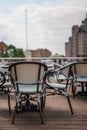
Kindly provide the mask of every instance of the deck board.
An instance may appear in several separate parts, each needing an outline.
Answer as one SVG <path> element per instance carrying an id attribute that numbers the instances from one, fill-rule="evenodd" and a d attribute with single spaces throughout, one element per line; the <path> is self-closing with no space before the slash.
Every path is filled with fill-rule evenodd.
<path id="1" fill-rule="evenodd" d="M 45 125 L 41 124 L 39 113 L 30 111 L 20 114 L 19 113 L 16 117 L 15 123 L 14 125 L 12 124 L 11 123 L 13 111 L 14 105 L 14 97 L 15 96 L 11 95 L 11 103 L 12 113 L 10 114 L 9 115 L 7 100 L 7 96 L 5 95 L 0 95 L 0 130 L 42 130 L 46 129 L 47 130 L 87 130 L 87 97 L 83 97 L 77 96 L 75 100 L 74 101 L 71 95 L 70 97 L 74 112 L 74 115 L 71 115 L 67 101 L 65 97 L 57 95 L 55 96 L 51 96 L 47 97 L 46 101 L 46 105 L 44 111 L 44 117 Z"/>

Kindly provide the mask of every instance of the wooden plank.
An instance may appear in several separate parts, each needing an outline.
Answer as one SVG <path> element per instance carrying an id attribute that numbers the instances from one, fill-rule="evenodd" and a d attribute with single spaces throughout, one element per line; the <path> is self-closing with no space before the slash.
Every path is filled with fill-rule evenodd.
<path id="1" fill-rule="evenodd" d="M 73 100 L 72 96 L 70 97 L 74 112 L 74 115 L 71 115 L 67 102 L 66 98 L 62 96 L 57 95 L 55 96 L 51 96 L 47 97 L 46 101 L 46 105 L 44 111 L 44 115 L 45 125 L 41 124 L 40 117 L 39 113 L 35 112 L 27 112 L 20 114 L 19 113 L 16 117 L 15 123 L 14 125 L 12 124 L 11 123 L 13 111 L 14 105 L 15 104 L 14 100 L 14 96 L 12 94 L 11 98 L 11 102 L 12 112 L 11 114 L 9 114 L 7 100 L 7 96 L 3 95 L 0 95 L 0 126 L 0 130 L 45 130 L 43 129 L 50 130 L 87 130 L 87 97 L 81 97 L 77 96 L 75 100 Z"/>

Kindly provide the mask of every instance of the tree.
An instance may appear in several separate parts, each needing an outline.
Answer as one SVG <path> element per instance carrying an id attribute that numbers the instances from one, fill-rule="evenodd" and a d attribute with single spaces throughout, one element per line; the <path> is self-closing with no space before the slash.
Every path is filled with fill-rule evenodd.
<path id="1" fill-rule="evenodd" d="M 17 48 L 13 45 L 12 44 L 7 47 L 7 52 L 2 56 L 5 57 L 25 57 L 23 50 L 24 49 L 18 48 Z"/>
<path id="2" fill-rule="evenodd" d="M 17 57 L 25 57 L 24 52 L 23 54 L 23 49 L 19 48 L 17 48 Z"/>

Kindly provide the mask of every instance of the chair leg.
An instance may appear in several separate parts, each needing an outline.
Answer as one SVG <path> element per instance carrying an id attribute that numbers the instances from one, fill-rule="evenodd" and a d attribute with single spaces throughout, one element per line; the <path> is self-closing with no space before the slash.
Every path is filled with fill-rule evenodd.
<path id="1" fill-rule="evenodd" d="M 16 104 L 13 115 L 12 124 L 14 124 L 16 113 L 17 108 L 17 104 Z"/>
<path id="2" fill-rule="evenodd" d="M 42 124 L 44 124 L 43 115 L 40 102 L 38 102 L 38 104 L 40 112 L 40 116 Z"/>
<path id="3" fill-rule="evenodd" d="M 69 106 L 72 116 L 74 113 L 72 107 L 69 96 L 66 96 Z"/>
<path id="4" fill-rule="evenodd" d="M 73 88 L 72 89 L 73 99 L 75 99 L 76 95 L 76 88 L 71 87 Z"/>
<path id="5" fill-rule="evenodd" d="M 43 99 L 43 108 L 45 108 L 46 100 L 46 96 L 44 96 Z"/>
<path id="6" fill-rule="evenodd" d="M 8 93 L 8 101 L 9 113 L 11 113 L 11 109 L 10 100 L 10 93 Z"/>
<path id="7" fill-rule="evenodd" d="M 41 104 L 41 111 L 43 112 L 44 103 L 44 99 L 45 98 L 41 97 L 41 102 L 40 100 Z"/>
<path id="8" fill-rule="evenodd" d="M 70 84 L 72 84 L 71 87 L 72 88 L 71 91 L 72 89 L 73 99 L 75 99 L 76 93 L 76 88 L 77 84 L 73 82 Z"/>
<path id="9" fill-rule="evenodd" d="M 43 102 L 43 109 L 45 107 L 46 99 L 46 88 L 44 91 Z"/>

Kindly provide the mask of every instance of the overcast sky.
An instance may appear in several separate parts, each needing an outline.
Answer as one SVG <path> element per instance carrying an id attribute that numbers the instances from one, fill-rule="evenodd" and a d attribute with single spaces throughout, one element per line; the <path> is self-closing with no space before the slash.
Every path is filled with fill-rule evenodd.
<path id="1" fill-rule="evenodd" d="M 69 37 L 70 35 L 71 37 L 71 29 L 73 25 L 79 25 L 80 27 L 82 20 L 86 17 L 87 9 L 87 0 L 0 0 L 0 41 L 4 41 L 7 45 L 12 44 L 16 46 L 18 48 L 24 48 L 22 49 L 26 50 L 26 15 L 24 14 L 27 14 L 27 20 L 28 40 L 28 49 L 46 48 L 53 52 L 53 54 L 56 53 L 61 54 L 65 54 L 65 42 L 67 42 Z M 25 13 L 25 8 L 27 11 L 27 13 Z"/>

